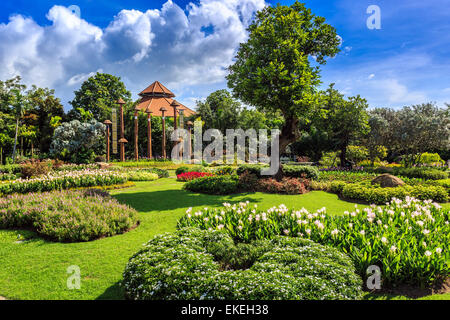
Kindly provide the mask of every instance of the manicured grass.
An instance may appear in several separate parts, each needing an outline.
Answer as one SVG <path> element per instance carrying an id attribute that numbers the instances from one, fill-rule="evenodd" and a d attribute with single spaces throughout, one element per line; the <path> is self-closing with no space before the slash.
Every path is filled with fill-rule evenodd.
<path id="1" fill-rule="evenodd" d="M 308 194 L 295 196 L 253 193 L 225 196 L 215 196 L 196 194 L 181 190 L 183 184 L 171 178 L 149 182 L 137 182 L 135 187 L 128 189 L 111 191 L 116 199 L 133 207 L 139 211 L 141 225 L 136 229 L 125 234 L 86 243 L 54 243 L 45 241 L 29 231 L 14 231 L 0 230 L 0 295 L 12 299 L 122 299 L 123 295 L 118 283 L 122 277 L 122 273 L 128 260 L 142 245 L 155 235 L 175 230 L 176 223 L 188 207 L 199 208 L 221 206 L 223 202 L 251 201 L 264 210 L 275 205 L 284 204 L 289 208 L 306 208 L 311 211 L 324 207 L 332 214 L 340 214 L 353 208 L 355 204 L 339 200 L 336 195 L 323 192 L 312 192 Z M 78 265 L 81 270 L 81 290 L 67 290 L 66 282 L 69 275 L 66 271 L 70 265 Z M 29 240 L 22 243 L 16 243 L 19 234 Z"/>

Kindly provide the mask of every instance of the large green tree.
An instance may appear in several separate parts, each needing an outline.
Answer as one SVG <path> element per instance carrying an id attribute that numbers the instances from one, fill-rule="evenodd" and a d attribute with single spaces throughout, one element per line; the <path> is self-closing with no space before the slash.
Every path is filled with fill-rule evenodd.
<path id="1" fill-rule="evenodd" d="M 56 117 L 63 118 L 64 116 L 64 110 L 59 98 L 55 97 L 54 91 L 46 88 L 40 88 L 33 86 L 31 90 L 27 94 L 30 102 L 33 108 L 30 113 L 35 115 L 35 123 L 30 124 L 37 127 L 36 136 L 36 142 L 38 140 L 40 152 L 46 153 L 49 152 L 52 137 L 54 132 L 54 128 L 51 122 L 52 118 Z"/>
<path id="2" fill-rule="evenodd" d="M 120 77 L 116 77 L 112 75 L 103 73 L 98 73 L 84 82 L 79 90 L 75 92 L 75 98 L 70 103 L 73 108 L 69 113 L 69 119 L 83 120 L 78 108 L 82 108 L 85 112 L 91 112 L 94 118 L 99 121 L 102 122 L 111 117 L 111 110 L 113 107 L 117 107 L 117 101 L 120 97 L 127 102 L 131 101 L 131 93 L 126 88 Z"/>
<path id="3" fill-rule="evenodd" d="M 323 110 L 325 115 L 324 122 L 324 127 L 327 132 L 330 139 L 334 146 L 334 150 L 340 150 L 340 155 L 341 165 L 344 166 L 346 162 L 347 149 L 351 142 L 366 135 L 370 129 L 368 122 L 368 117 L 367 110 L 368 106 L 367 101 L 359 96 L 359 95 L 345 99 L 343 94 L 335 89 L 332 83 L 322 96 L 323 104 Z"/>
<path id="4" fill-rule="evenodd" d="M 340 41 L 334 28 L 326 23 L 324 18 L 315 15 L 301 3 L 296 2 L 290 6 L 269 6 L 257 13 L 254 21 L 249 27 L 249 38 L 247 42 L 240 45 L 235 62 L 229 69 L 228 86 L 232 89 L 235 96 L 245 103 L 254 106 L 259 110 L 265 112 L 280 112 L 284 119 L 280 137 L 280 152 L 283 153 L 288 145 L 300 137 L 302 128 L 310 122 L 310 118 L 317 103 L 318 97 L 317 87 L 320 83 L 319 64 L 326 64 L 326 57 L 334 57 L 339 51 Z"/>

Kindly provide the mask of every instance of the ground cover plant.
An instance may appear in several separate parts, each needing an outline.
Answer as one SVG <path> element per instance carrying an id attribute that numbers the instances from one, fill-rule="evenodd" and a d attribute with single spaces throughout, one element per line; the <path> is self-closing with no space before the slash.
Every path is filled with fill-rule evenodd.
<path id="1" fill-rule="evenodd" d="M 87 190 L 85 191 L 60 191 L 45 193 L 32 193 L 25 195 L 11 195 L 0 199 L 0 229 L 16 229 L 31 228 L 45 238 L 61 242 L 73 242 L 88 241 L 102 237 L 115 235 L 125 232 L 138 224 L 137 212 L 128 206 L 119 203 L 114 199 L 110 198 L 104 191 L 97 191 Z"/>
<path id="2" fill-rule="evenodd" d="M 226 233 L 218 231 L 204 231 L 194 228 L 185 228 L 174 233 L 156 236 L 131 258 L 124 271 L 122 284 L 127 298 L 139 300 L 144 299 L 174 300 L 221 299 L 232 300 L 249 299 L 253 300 L 306 299 L 359 299 L 362 295 L 362 281 L 355 273 L 351 260 L 343 254 L 332 248 L 319 245 L 309 240 L 280 237 L 236 245 L 231 237 Z"/>
<path id="3" fill-rule="evenodd" d="M 297 210 L 289 210 L 284 204 L 264 211 L 247 203 L 234 204 L 224 203 L 223 208 L 217 209 L 206 208 L 198 211 L 188 210 L 185 216 L 178 223 L 179 228 L 191 226 L 209 230 L 223 229 L 236 241 L 250 242 L 255 239 L 266 239 L 281 235 L 310 239 L 321 244 L 333 246 L 349 254 L 354 263 L 359 274 L 364 277 L 367 269 L 371 264 L 381 266 L 384 283 L 388 285 L 397 285 L 406 283 L 416 285 L 429 285 L 438 280 L 444 280 L 450 275 L 448 262 L 450 258 L 449 246 L 450 240 L 450 211 L 431 201 L 421 201 L 410 197 L 403 201 L 395 199 L 385 207 L 372 206 L 361 210 L 356 207 L 352 212 L 345 212 L 343 216 L 334 216 L 327 214 L 325 207 L 311 214 L 307 209 Z"/>
<path id="4" fill-rule="evenodd" d="M 104 170 L 79 170 L 81 171 L 61 172 L 52 172 L 47 175 L 29 179 L 20 179 L 1 184 L 0 185 L 0 194 L 24 193 L 33 192 L 40 192 L 66 189 L 84 187 L 115 185 L 121 184 L 127 182 L 127 178 L 126 175 L 116 172 Z"/>

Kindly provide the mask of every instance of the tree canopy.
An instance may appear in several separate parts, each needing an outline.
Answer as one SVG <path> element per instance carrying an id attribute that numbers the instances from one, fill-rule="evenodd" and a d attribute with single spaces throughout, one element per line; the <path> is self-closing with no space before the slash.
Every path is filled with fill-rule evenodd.
<path id="1" fill-rule="evenodd" d="M 120 97 L 126 102 L 131 101 L 131 93 L 126 88 L 124 84 L 119 77 L 104 73 L 98 73 L 84 82 L 79 90 L 75 92 L 75 97 L 70 103 L 73 108 L 69 113 L 70 119 L 82 120 L 82 115 L 78 108 L 82 108 L 86 112 L 91 112 L 94 119 L 102 122 L 111 117 L 111 109 L 117 106 L 117 101 Z"/>
<path id="2" fill-rule="evenodd" d="M 327 57 L 334 57 L 339 51 L 340 41 L 334 28 L 330 25 L 325 23 L 325 19 L 315 15 L 301 3 L 297 1 L 290 6 L 269 6 L 257 13 L 254 21 L 249 27 L 249 38 L 247 42 L 240 45 L 235 62 L 229 69 L 230 73 L 227 77 L 228 85 L 233 91 L 234 95 L 245 103 L 254 106 L 260 111 L 271 112 L 280 112 L 285 119 L 280 138 L 280 152 L 283 152 L 288 145 L 296 140 L 301 134 L 301 127 L 309 122 L 311 114 L 318 100 L 317 87 L 320 83 L 319 65 L 325 63 Z"/>

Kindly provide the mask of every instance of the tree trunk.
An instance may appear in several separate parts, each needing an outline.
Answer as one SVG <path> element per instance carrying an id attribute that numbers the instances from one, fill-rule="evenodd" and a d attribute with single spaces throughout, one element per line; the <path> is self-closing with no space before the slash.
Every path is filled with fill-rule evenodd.
<path id="1" fill-rule="evenodd" d="M 0 147 L 0 165 L 3 165 L 3 147 Z"/>
<path id="2" fill-rule="evenodd" d="M 298 129 L 298 124 L 299 120 L 293 117 L 287 118 L 285 116 L 285 123 L 281 131 L 279 142 L 279 151 L 278 158 L 285 152 L 287 147 L 292 143 L 296 141 L 298 137 L 296 133 Z M 282 179 L 282 166 L 280 161 L 280 166 L 277 172 L 274 177 L 277 181 Z"/>
<path id="3" fill-rule="evenodd" d="M 13 163 L 15 163 L 16 150 L 17 144 L 18 128 L 19 122 L 19 118 L 17 118 L 16 123 L 15 138 L 13 152 Z"/>
<path id="4" fill-rule="evenodd" d="M 341 151 L 340 158 L 341 163 L 340 165 L 341 167 L 345 167 L 346 163 L 346 159 L 347 145 L 345 145 L 341 147 Z"/>

